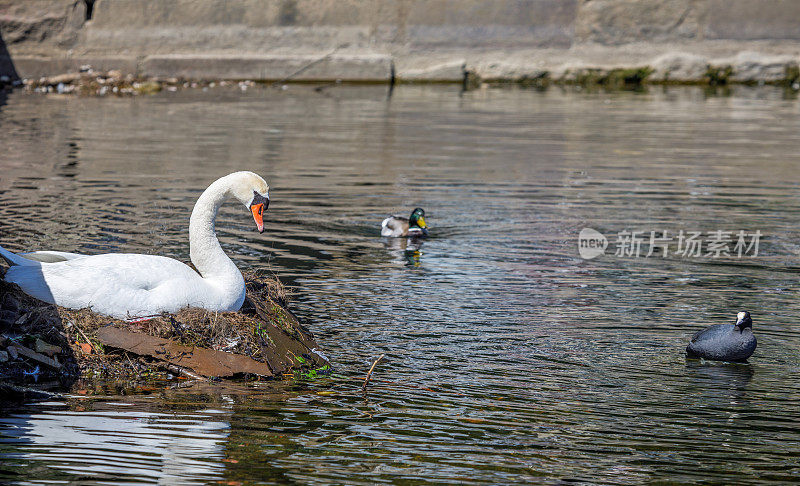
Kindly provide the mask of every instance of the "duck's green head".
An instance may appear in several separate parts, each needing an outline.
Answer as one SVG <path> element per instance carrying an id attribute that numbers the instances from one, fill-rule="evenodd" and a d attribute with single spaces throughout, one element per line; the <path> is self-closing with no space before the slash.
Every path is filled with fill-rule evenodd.
<path id="1" fill-rule="evenodd" d="M 745 311 L 737 313 L 737 321 L 734 326 L 741 332 L 748 327 L 752 329 L 752 320 L 749 312 Z"/>
<path id="2" fill-rule="evenodd" d="M 415 208 L 412 212 L 409 221 L 409 227 L 412 228 L 417 227 L 422 229 L 423 233 L 427 235 L 427 226 L 424 217 L 425 211 L 421 208 Z"/>

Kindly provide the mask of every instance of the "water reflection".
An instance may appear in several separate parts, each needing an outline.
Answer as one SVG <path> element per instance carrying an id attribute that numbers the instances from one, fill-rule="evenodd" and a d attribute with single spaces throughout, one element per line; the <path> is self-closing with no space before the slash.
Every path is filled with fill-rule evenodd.
<path id="1" fill-rule="evenodd" d="M 420 237 L 400 238 L 390 238 L 387 237 L 383 238 L 385 248 L 393 255 L 393 262 L 407 265 L 405 266 L 417 267 L 421 265 L 421 258 L 422 254 L 421 249 L 425 239 Z"/>
<path id="2" fill-rule="evenodd" d="M 80 405 L 77 410 L 70 410 L 57 404 L 45 403 L 27 411 L 12 412 L 0 418 L 0 450 L 5 451 L 0 477 L 24 479 L 29 483 L 49 484 L 66 479 L 73 480 L 89 480 L 93 482 L 118 481 L 134 483 L 189 484 L 203 484 L 222 477 L 223 446 L 229 431 L 228 415 L 230 411 L 212 409 L 165 415 L 124 402 L 101 402 L 92 404 L 91 411 Z M 40 472 L 35 477 L 28 474 L 31 467 Z"/>
<path id="3" fill-rule="evenodd" d="M 701 362 L 696 360 L 687 360 L 687 368 L 689 372 L 690 383 L 694 385 L 701 394 L 706 398 L 708 403 L 718 401 L 717 405 L 741 405 L 747 396 L 747 386 L 753 378 L 754 372 L 753 366 L 749 364 Z"/>

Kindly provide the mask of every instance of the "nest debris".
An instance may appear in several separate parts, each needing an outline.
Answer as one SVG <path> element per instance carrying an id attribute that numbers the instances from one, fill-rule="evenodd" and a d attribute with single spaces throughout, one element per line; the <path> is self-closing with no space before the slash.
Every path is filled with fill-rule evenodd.
<path id="1" fill-rule="evenodd" d="M 313 336 L 289 309 L 286 289 L 275 276 L 249 273 L 245 275 L 247 297 L 239 312 L 214 312 L 196 308 L 186 308 L 174 314 L 166 313 L 143 320 L 125 321 L 97 314 L 88 309 L 72 310 L 45 303 L 27 295 L 16 286 L 0 280 L 0 394 L 4 382 L 10 386 L 33 383 L 49 383 L 54 388 L 66 389 L 79 378 L 125 380 L 162 379 L 168 373 L 181 373 L 196 377 L 191 371 L 176 367 L 170 357 L 157 354 L 141 355 L 106 344 L 98 336 L 98 331 L 109 326 L 165 340 L 178 345 L 230 353 L 266 364 L 273 378 L 289 376 L 314 376 L 329 369 L 326 359 L 315 351 L 318 346 Z M 231 375 L 243 376 L 234 369 Z"/>

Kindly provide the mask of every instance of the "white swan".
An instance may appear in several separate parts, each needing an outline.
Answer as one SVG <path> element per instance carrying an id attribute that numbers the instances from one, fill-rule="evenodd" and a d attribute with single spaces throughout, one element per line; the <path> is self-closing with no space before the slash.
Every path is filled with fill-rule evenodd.
<path id="1" fill-rule="evenodd" d="M 204 191 L 195 204 L 189 223 L 190 257 L 199 274 L 187 265 L 167 257 L 138 254 L 104 254 L 92 256 L 52 251 L 38 251 L 18 255 L 0 247 L 0 254 L 11 266 L 6 273 L 5 280 L 20 286 L 25 293 L 42 301 L 73 309 L 89 308 L 98 313 L 121 319 L 147 316 L 165 312 L 175 312 L 189 305 L 215 311 L 235 311 L 240 309 L 245 297 L 245 284 L 241 273 L 223 251 L 216 237 L 214 226 L 219 207 L 227 199 L 233 197 L 250 209 L 260 233 L 264 231 L 262 215 L 269 205 L 268 185 L 261 177 L 251 172 L 242 171 L 230 174 L 215 181 Z"/>

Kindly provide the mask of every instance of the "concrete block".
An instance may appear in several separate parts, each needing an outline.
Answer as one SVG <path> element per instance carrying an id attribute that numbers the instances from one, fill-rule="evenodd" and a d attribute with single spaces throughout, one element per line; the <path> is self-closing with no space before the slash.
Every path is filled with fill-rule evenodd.
<path id="1" fill-rule="evenodd" d="M 10 50 L 23 49 L 30 45 L 36 48 L 45 45 L 51 48 L 68 48 L 77 41 L 79 32 L 85 21 L 85 5 L 84 1 L 66 0 L 0 0 L 0 46 L 5 43 Z"/>
<path id="2" fill-rule="evenodd" d="M 691 0 L 595 0 L 581 2 L 575 24 L 575 41 L 583 43 L 597 43 L 611 45 L 633 42 L 659 42 L 684 40 L 696 38 L 702 21 L 702 2 Z"/>
<path id="3" fill-rule="evenodd" d="M 712 39 L 752 40 L 761 39 L 781 39 L 800 40 L 800 2 L 792 0 L 707 0 L 707 24 L 705 28 L 705 38 Z"/>

